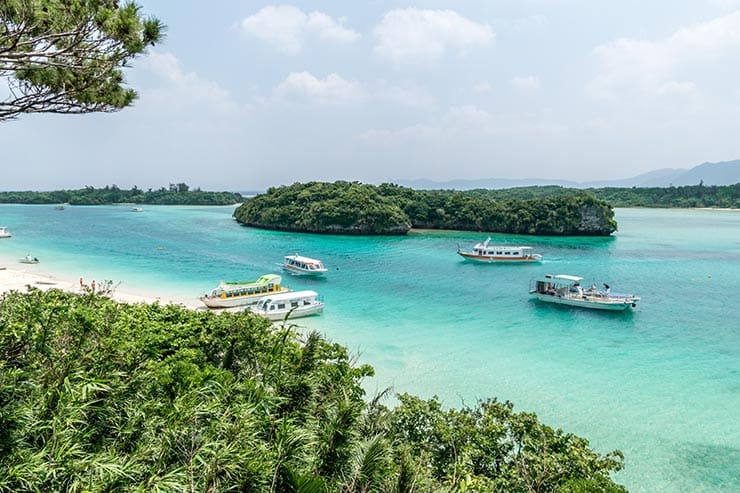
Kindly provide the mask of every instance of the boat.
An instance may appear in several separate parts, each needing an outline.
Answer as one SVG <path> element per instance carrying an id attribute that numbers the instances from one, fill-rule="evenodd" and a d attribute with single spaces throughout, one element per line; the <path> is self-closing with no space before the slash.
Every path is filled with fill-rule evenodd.
<path id="1" fill-rule="evenodd" d="M 328 269 L 324 267 L 323 263 L 319 260 L 297 255 L 284 256 L 283 269 L 293 274 L 298 275 L 323 276 L 327 271 Z"/>
<path id="2" fill-rule="evenodd" d="M 36 257 L 29 254 L 19 259 L 19 262 L 29 264 L 38 264 L 40 260 Z"/>
<path id="3" fill-rule="evenodd" d="M 65 203 L 66 204 L 61 204 L 54 206 L 54 210 L 65 210 L 66 205 L 69 205 Z"/>
<path id="4" fill-rule="evenodd" d="M 143 212 L 143 208 L 139 207 L 134 207 L 130 210 L 133 212 Z"/>
<path id="5" fill-rule="evenodd" d="M 201 301 L 210 308 L 225 308 L 248 305 L 256 303 L 264 297 L 269 295 L 289 292 L 291 290 L 281 285 L 282 278 L 278 275 L 272 274 L 266 274 L 259 277 L 256 281 L 234 282 L 227 282 L 221 281 L 218 286 L 209 293 L 200 297 Z"/>
<path id="6" fill-rule="evenodd" d="M 248 307 L 251 312 L 268 318 L 274 321 L 304 317 L 322 313 L 323 312 L 324 302 L 320 300 L 318 293 L 311 290 L 306 290 L 273 295 L 264 298 L 253 307 Z"/>
<path id="7" fill-rule="evenodd" d="M 541 301 L 558 304 L 594 309 L 616 311 L 624 310 L 635 307 L 640 297 L 630 294 L 622 294 L 612 293 L 609 284 L 603 284 L 603 290 L 597 290 L 596 285 L 592 284 L 587 290 L 582 287 L 583 278 L 578 276 L 561 274 L 557 275 L 546 274 L 543 278 L 533 281 L 530 286 L 530 294 Z"/>
<path id="8" fill-rule="evenodd" d="M 12 237 L 12 235 L 9 231 L 8 232 L 6 227 L 0 227 L 0 238 L 7 238 Z"/>
<path id="9" fill-rule="evenodd" d="M 489 245 L 491 239 L 489 236 L 484 242 L 475 244 L 471 251 L 462 251 L 458 245 L 458 254 L 467 260 L 485 263 L 531 263 L 542 261 L 542 256 L 538 254 L 532 253 L 532 247 L 526 246 L 517 246 Z"/>

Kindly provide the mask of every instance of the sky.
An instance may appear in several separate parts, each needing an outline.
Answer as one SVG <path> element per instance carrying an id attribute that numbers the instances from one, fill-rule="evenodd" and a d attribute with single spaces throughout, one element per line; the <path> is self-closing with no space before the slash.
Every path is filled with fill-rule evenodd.
<path id="1" fill-rule="evenodd" d="M 126 82 L 140 94 L 134 106 L 112 114 L 64 115 L 24 115 L 13 121 L 0 123 L 0 190 L 46 190 L 115 184 L 121 187 L 157 188 L 181 182 L 207 190 L 249 191 L 298 182 L 348 180 L 377 183 L 417 179 L 539 178 L 584 181 L 627 178 L 659 168 L 689 168 L 700 163 L 740 159 L 740 0 L 614 0 L 298 1 L 279 3 L 247 1 L 137 0 L 143 12 L 167 24 L 167 38 L 125 69 Z"/>

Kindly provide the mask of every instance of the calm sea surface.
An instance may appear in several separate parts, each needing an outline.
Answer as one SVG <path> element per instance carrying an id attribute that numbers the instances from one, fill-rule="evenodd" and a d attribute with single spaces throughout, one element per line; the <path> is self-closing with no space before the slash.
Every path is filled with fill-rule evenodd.
<path id="1" fill-rule="evenodd" d="M 403 237 L 350 237 L 292 234 L 241 227 L 230 217 L 234 207 L 145 207 L 144 213 L 132 213 L 129 207 L 71 207 L 59 212 L 48 206 L 0 205 L 0 225 L 8 227 L 15 237 L 0 241 L 0 263 L 65 277 L 121 281 L 120 290 L 196 298 L 223 280 L 250 280 L 269 272 L 278 272 L 282 256 L 296 253 L 323 259 L 330 271 L 325 281 L 285 276 L 284 283 L 295 289 L 316 289 L 328 303 L 323 315 L 298 321 L 345 345 L 376 368 L 376 377 L 366 383 L 370 393 L 388 387 L 426 397 L 438 395 L 446 405 L 457 407 L 490 396 L 513 401 L 518 410 L 534 411 L 546 423 L 588 438 L 598 451 L 623 450 L 627 466 L 615 478 L 635 492 L 740 492 L 740 213 L 725 211 L 618 209 L 619 232 L 608 238 L 564 238 L 491 235 L 493 242 L 529 244 L 545 256 L 542 265 L 478 265 L 464 262 L 455 253 L 458 243 L 466 248 L 488 236 L 482 233 L 418 231 Z M 529 280 L 546 273 L 581 275 L 587 284 L 608 282 L 614 292 L 633 292 L 643 299 L 630 313 L 603 313 L 542 304 L 528 299 Z M 41 259 L 39 266 L 24 266 L 15 260 L 29 252 Z"/>

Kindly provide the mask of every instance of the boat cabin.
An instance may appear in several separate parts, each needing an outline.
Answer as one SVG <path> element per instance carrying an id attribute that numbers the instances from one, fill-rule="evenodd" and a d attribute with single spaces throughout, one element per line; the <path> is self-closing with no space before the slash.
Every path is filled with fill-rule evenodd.
<path id="1" fill-rule="evenodd" d="M 283 267 L 288 270 L 314 274 L 320 274 L 327 271 L 322 262 L 319 260 L 301 256 L 297 255 L 285 256 L 284 259 Z"/>

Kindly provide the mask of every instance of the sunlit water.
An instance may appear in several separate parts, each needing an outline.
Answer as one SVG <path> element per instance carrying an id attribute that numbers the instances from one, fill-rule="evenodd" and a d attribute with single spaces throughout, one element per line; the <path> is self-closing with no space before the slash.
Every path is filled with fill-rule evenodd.
<path id="1" fill-rule="evenodd" d="M 231 217 L 233 207 L 145 207 L 144 213 L 132 213 L 130 207 L 70 207 L 60 212 L 49 206 L 0 205 L 0 225 L 7 226 L 15 237 L 0 240 L 0 263 L 74 279 L 80 277 L 122 281 L 119 289 L 194 298 L 224 280 L 249 280 L 269 272 L 278 272 L 282 256 L 297 253 L 322 259 L 330 270 L 325 281 L 286 276 L 285 283 L 295 289 L 316 289 L 328 303 L 322 316 L 299 320 L 301 325 L 317 329 L 346 346 L 376 368 L 376 377 L 366 383 L 370 393 L 387 387 L 427 397 L 437 394 L 446 405 L 457 407 L 490 396 L 513 401 L 517 409 L 536 412 L 544 422 L 588 438 L 598 451 L 623 450 L 627 467 L 614 478 L 636 492 L 695 492 L 740 491 L 740 213 L 726 211 L 617 209 L 620 231 L 610 238 L 565 238 L 492 235 L 492 242 L 529 244 L 545 256 L 542 265 L 481 265 L 464 262 L 455 253 L 458 243 L 466 248 L 486 237 L 482 233 L 419 231 L 404 237 L 352 237 L 292 234 L 240 227 Z M 643 298 L 635 310 L 625 313 L 605 313 L 543 304 L 528 298 L 528 281 L 545 273 L 582 275 L 588 284 L 607 282 L 615 292 L 633 292 Z M 16 259 L 30 252 L 42 260 L 36 267 L 16 263 Z"/>

